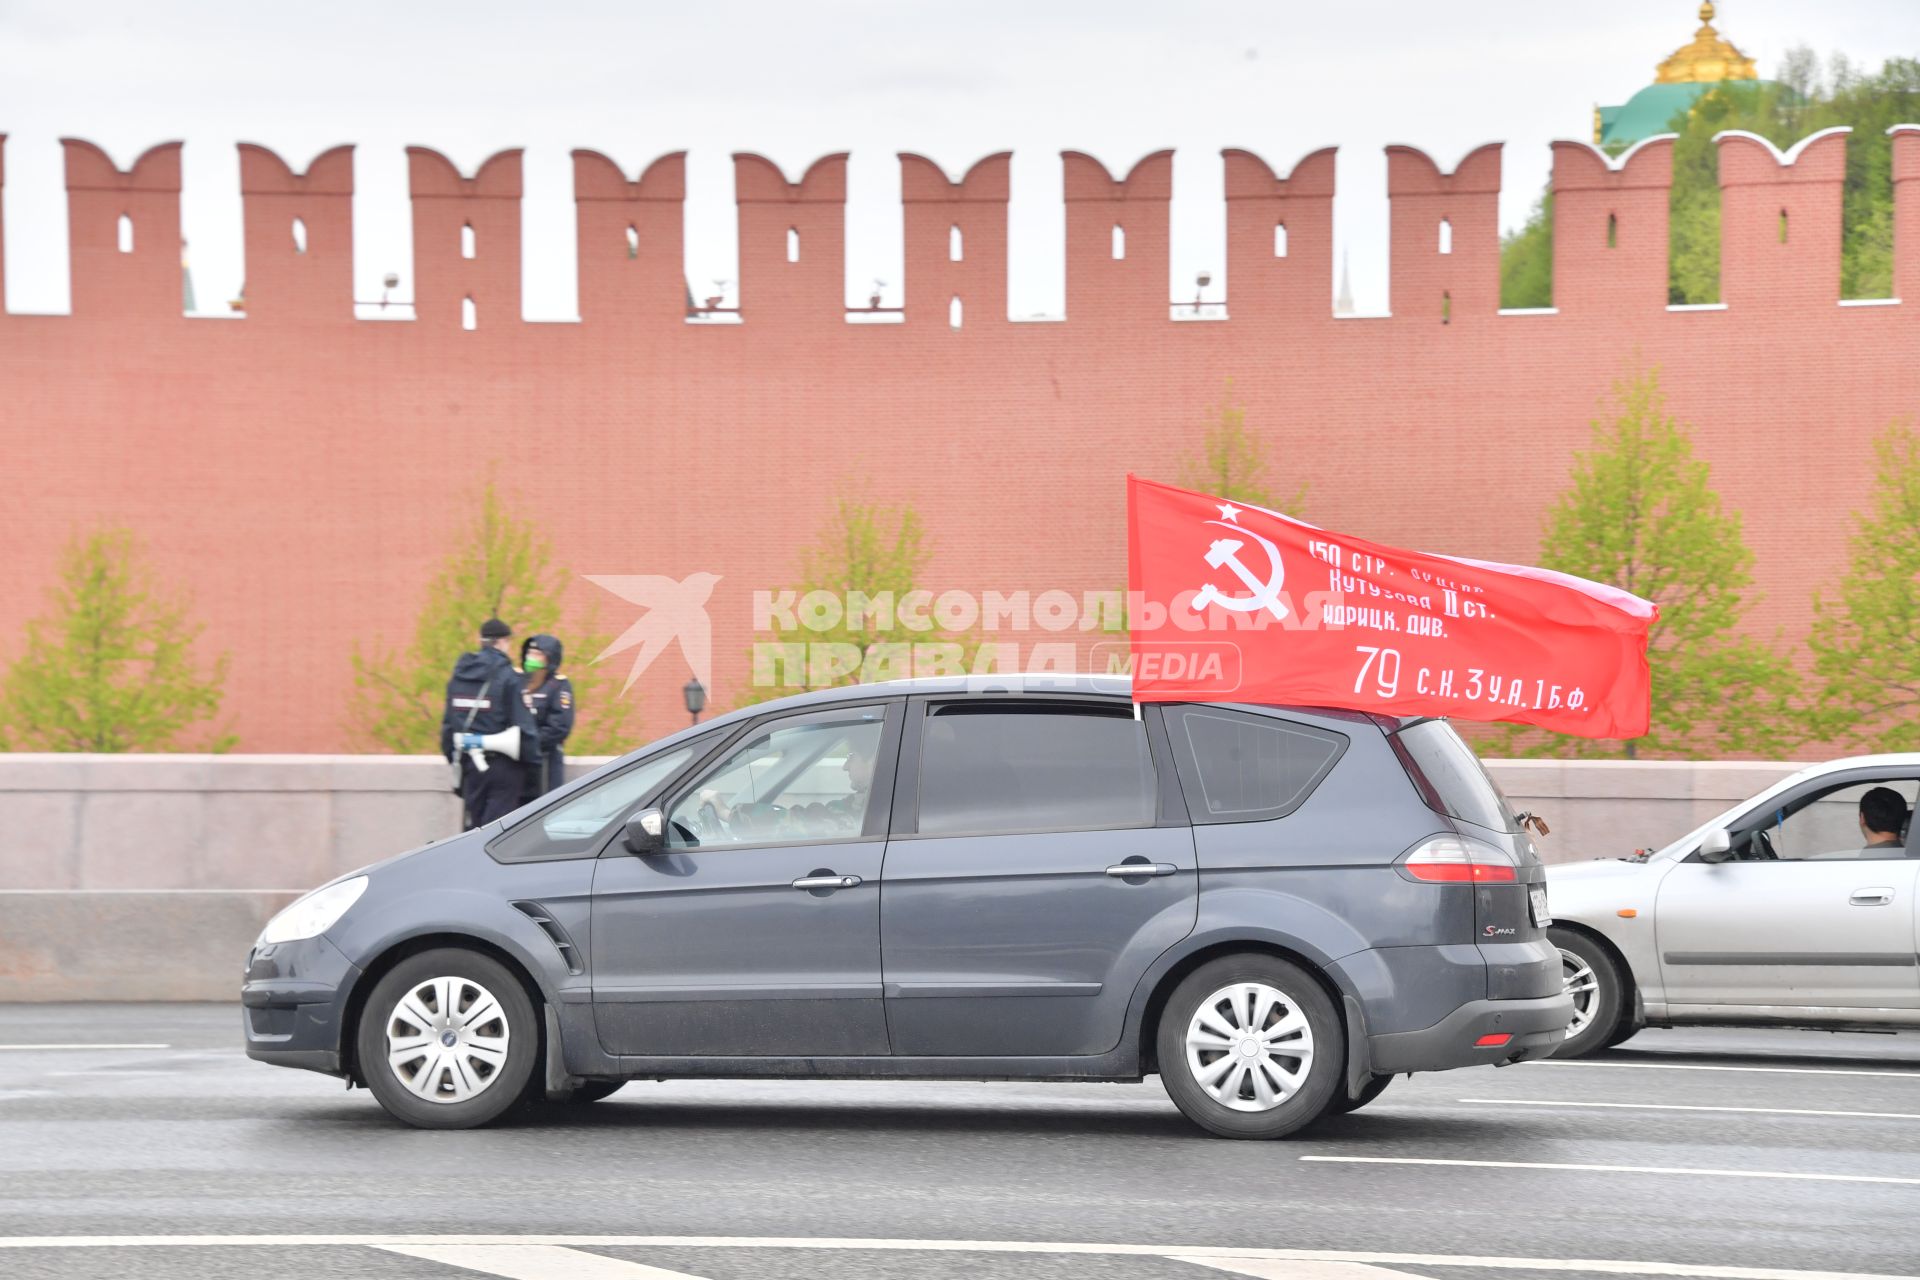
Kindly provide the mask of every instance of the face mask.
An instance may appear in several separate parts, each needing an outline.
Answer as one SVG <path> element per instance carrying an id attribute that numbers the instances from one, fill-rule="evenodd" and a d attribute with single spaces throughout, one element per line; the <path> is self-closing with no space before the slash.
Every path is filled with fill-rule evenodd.
<path id="1" fill-rule="evenodd" d="M 546 669 L 547 662 L 543 655 L 537 650 L 530 650 L 524 660 L 524 667 L 531 672 Z"/>

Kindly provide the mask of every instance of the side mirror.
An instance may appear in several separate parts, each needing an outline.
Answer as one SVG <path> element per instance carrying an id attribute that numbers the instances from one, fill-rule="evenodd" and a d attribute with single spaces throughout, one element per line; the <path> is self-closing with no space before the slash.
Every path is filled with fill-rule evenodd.
<path id="1" fill-rule="evenodd" d="M 623 840 L 628 850 L 635 855 L 643 856 L 660 852 L 665 849 L 665 816 L 659 808 L 649 808 L 634 814 L 624 823 Z"/>
<path id="2" fill-rule="evenodd" d="M 1731 837 L 1726 829 L 1716 829 L 1707 833 L 1703 839 L 1699 851 L 1700 859 L 1705 862 L 1716 863 L 1727 861 L 1731 855 Z"/>

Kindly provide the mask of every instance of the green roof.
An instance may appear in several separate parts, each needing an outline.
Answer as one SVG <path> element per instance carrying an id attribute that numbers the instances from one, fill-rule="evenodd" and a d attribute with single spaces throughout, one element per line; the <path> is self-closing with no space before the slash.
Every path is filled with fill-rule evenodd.
<path id="1" fill-rule="evenodd" d="M 1599 107 L 1600 144 L 1635 143 L 1668 130 L 1668 125 L 1676 113 L 1690 109 L 1695 101 L 1717 85 L 1710 83 L 1666 83 L 1649 85 L 1635 94 L 1624 105 Z"/>
<path id="2" fill-rule="evenodd" d="M 1698 98 L 1726 83 L 1746 87 L 1772 85 L 1772 81 L 1756 80 L 1711 82 L 1657 83 L 1641 89 L 1622 105 L 1597 107 L 1598 143 L 1603 146 L 1616 143 L 1631 144 L 1670 130 L 1669 125 L 1676 114 L 1690 109 Z"/>

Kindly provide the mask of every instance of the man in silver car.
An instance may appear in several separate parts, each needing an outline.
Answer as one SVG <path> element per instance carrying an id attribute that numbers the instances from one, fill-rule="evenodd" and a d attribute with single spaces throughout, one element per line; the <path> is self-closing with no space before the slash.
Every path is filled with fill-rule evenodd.
<path id="1" fill-rule="evenodd" d="M 1906 801 L 1898 792 L 1889 787 L 1879 786 L 1866 790 L 1859 803 L 1859 826 L 1865 843 L 1859 855 L 1864 858 L 1900 857 L 1904 840 L 1903 830 L 1908 816 Z"/>

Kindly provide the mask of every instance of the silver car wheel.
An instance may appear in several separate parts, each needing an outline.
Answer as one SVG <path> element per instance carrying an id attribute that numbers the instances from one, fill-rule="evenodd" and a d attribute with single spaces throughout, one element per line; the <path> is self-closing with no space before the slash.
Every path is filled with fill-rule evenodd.
<path id="1" fill-rule="evenodd" d="M 1560 949 L 1559 953 L 1562 960 L 1566 991 L 1572 998 L 1574 1006 L 1573 1018 L 1566 1031 L 1566 1039 L 1571 1040 L 1582 1034 L 1590 1025 L 1598 992 L 1598 978 L 1588 963 L 1568 950 Z"/>
<path id="2" fill-rule="evenodd" d="M 511 1032 L 503 1006 L 486 988 L 466 977 L 438 977 L 416 984 L 401 997 L 389 1015 L 385 1029 L 389 1069 L 412 1095 L 433 1103 L 448 1104 L 466 1102 L 490 1088 L 506 1064 Z"/>
<path id="3" fill-rule="evenodd" d="M 1266 983 L 1248 982 L 1222 988 L 1203 1000 L 1190 1021 L 1185 1040 L 1187 1065 L 1195 1081 L 1217 1102 L 1238 1112 L 1265 1112 L 1280 1106 L 1306 1085 L 1315 1051 L 1312 1032 L 1303 1009 L 1286 993 Z"/>

